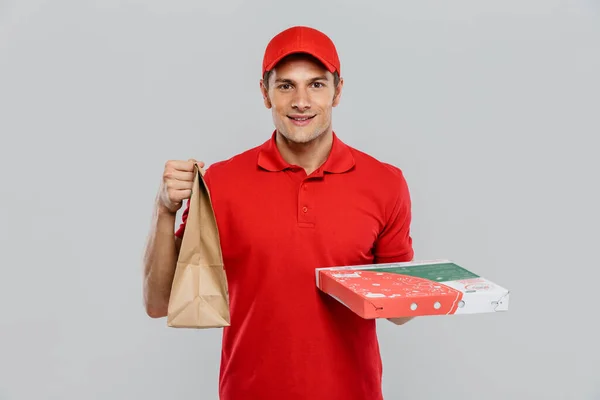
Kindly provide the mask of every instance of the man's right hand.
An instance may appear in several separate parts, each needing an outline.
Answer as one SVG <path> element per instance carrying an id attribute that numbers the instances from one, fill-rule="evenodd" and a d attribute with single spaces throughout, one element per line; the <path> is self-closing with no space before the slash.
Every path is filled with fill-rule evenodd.
<path id="1" fill-rule="evenodd" d="M 158 204 L 159 208 L 171 213 L 175 213 L 181 208 L 183 201 L 190 198 L 194 180 L 194 165 L 197 164 L 201 168 L 205 167 L 203 162 L 191 159 L 187 161 L 177 160 L 169 160 L 165 165 L 160 189 L 158 197 Z"/>

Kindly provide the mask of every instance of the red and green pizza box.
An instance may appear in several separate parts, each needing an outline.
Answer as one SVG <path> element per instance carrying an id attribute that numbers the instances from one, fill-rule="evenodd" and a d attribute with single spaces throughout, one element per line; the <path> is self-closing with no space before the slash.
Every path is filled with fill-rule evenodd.
<path id="1" fill-rule="evenodd" d="M 509 302 L 509 290 L 464 268 L 451 260 L 440 259 L 383 264 L 378 264 L 316 268 L 316 283 L 318 288 L 334 298 L 365 319 L 384 318 L 396 318 L 412 316 L 489 313 L 507 311 Z"/>

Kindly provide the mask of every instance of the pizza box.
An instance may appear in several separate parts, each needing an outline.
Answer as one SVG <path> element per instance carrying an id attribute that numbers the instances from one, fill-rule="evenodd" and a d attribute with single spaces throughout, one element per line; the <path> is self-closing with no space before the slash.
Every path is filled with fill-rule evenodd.
<path id="1" fill-rule="evenodd" d="M 507 311 L 509 302 L 509 290 L 464 268 L 451 260 L 442 259 L 381 264 L 316 268 L 316 286 L 323 292 L 331 296 L 360 316 L 365 319 L 439 315 L 489 313 Z"/>

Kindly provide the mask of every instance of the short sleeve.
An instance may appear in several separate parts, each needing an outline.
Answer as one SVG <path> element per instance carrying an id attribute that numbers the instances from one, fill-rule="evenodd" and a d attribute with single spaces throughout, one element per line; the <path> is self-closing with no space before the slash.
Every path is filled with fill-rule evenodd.
<path id="1" fill-rule="evenodd" d="M 387 220 L 386 224 L 376 240 L 374 248 L 374 263 L 387 263 L 413 261 L 414 253 L 410 228 L 412 219 L 411 201 L 409 189 L 403 173 L 395 167 L 391 167 L 394 172 L 396 182 L 392 186 L 396 188 L 395 193 L 391 198 Z"/>

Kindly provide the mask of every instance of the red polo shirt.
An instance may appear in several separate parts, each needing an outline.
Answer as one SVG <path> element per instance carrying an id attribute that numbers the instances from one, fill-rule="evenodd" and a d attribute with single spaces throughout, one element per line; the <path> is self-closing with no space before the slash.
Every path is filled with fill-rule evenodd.
<path id="1" fill-rule="evenodd" d="M 302 168 L 286 163 L 278 152 L 274 135 L 263 144 L 212 166 L 205 173 L 217 220 L 230 293 L 231 325 L 223 330 L 219 391 L 221 400 L 381 400 L 382 365 L 374 320 L 364 320 L 315 287 L 315 268 L 322 267 L 412 260 L 413 254 L 410 232 L 411 206 L 407 185 L 401 171 L 345 144 L 334 134 L 332 151 L 323 166 L 308 176 Z M 177 235 L 182 236 L 187 214 L 186 208 Z"/>

